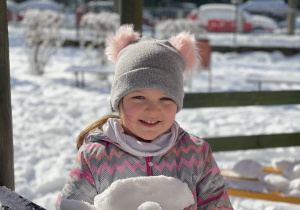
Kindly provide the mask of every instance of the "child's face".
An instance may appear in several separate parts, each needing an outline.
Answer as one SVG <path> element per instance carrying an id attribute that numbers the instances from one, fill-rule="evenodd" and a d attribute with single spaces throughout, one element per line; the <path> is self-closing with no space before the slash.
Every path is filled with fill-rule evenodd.
<path id="1" fill-rule="evenodd" d="M 175 102 L 167 95 L 159 91 L 152 89 L 144 89 L 131 92 L 123 97 L 120 108 L 120 114 L 122 125 L 124 129 L 126 134 L 134 136 L 141 140 L 153 140 L 158 136 L 165 132 L 171 127 L 174 122 L 177 110 L 177 106 Z"/>

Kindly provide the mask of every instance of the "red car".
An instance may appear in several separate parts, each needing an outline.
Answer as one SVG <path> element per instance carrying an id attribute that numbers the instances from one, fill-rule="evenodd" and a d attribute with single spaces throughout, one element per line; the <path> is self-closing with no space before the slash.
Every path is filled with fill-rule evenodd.
<path id="1" fill-rule="evenodd" d="M 235 20 L 226 20 L 210 19 L 212 20 L 208 20 L 206 27 L 208 31 L 213 32 L 234 32 L 236 27 L 235 28 L 236 22 Z M 244 32 L 250 32 L 252 29 L 252 24 L 249 22 L 243 21 L 242 25 L 243 31 Z"/>
<path id="2" fill-rule="evenodd" d="M 237 28 L 237 31 L 242 32 L 250 32 L 252 29 L 252 23 L 249 21 L 246 13 L 242 11 L 236 11 L 236 6 L 229 4 L 205 4 L 200 6 L 198 10 L 193 10 L 191 14 L 186 18 L 191 19 L 199 22 L 200 25 L 206 28 L 207 31 L 214 32 L 234 32 Z M 235 18 L 237 14 L 238 18 Z"/>

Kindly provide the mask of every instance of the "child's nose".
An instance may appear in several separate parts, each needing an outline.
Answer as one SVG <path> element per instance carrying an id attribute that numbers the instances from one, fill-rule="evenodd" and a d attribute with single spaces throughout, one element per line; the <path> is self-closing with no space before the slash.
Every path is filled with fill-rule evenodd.
<path id="1" fill-rule="evenodd" d="M 152 112 L 157 112 L 161 109 L 160 108 L 159 104 L 153 101 L 149 101 L 147 104 L 146 110 Z"/>

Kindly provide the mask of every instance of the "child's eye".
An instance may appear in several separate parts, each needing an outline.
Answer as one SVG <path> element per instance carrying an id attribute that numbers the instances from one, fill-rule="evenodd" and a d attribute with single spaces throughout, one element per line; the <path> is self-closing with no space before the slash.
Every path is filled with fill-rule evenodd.
<path id="1" fill-rule="evenodd" d="M 164 97 L 162 98 L 161 99 L 161 100 L 168 101 L 174 101 L 170 98 L 168 97 Z"/>
<path id="2" fill-rule="evenodd" d="M 135 96 L 132 98 L 137 99 L 144 99 L 144 97 L 142 96 Z"/>

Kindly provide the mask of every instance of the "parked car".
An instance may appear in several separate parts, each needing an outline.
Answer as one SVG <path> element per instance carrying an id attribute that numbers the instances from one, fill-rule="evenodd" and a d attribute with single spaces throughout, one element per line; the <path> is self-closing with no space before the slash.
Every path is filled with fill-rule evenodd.
<path id="1" fill-rule="evenodd" d="M 245 11 L 238 9 L 235 5 L 231 4 L 205 4 L 200 6 L 198 10 L 192 10 L 193 13 L 186 17 L 193 20 L 198 21 L 201 26 L 205 27 L 207 31 L 214 32 L 233 32 L 237 29 L 238 32 L 242 32 L 246 33 L 251 32 L 272 32 L 273 30 L 278 28 L 276 21 L 268 17 L 259 15 L 252 15 Z"/>
<path id="2" fill-rule="evenodd" d="M 288 4 L 286 4 L 284 0 L 248 0 L 248 1 L 244 3 L 239 6 L 239 9 L 247 11 L 252 14 L 257 14 L 267 16 L 272 18 L 278 22 L 282 21 L 286 19 L 287 13 L 289 7 Z"/>
<path id="3" fill-rule="evenodd" d="M 261 15 L 251 15 L 249 21 L 251 22 L 252 26 L 251 32 L 254 33 L 263 33 L 270 32 L 270 33 L 279 28 L 279 27 L 276 21 L 273 19 L 269 17 Z"/>
<path id="4" fill-rule="evenodd" d="M 99 13 L 100 12 L 113 12 L 114 8 L 114 2 L 112 1 L 90 1 L 90 2 L 80 5 L 76 10 L 76 22 L 77 26 L 79 26 L 81 19 L 83 15 L 89 12 Z"/>
<path id="5" fill-rule="evenodd" d="M 247 21 L 246 14 L 242 11 L 237 11 L 235 6 L 231 4 L 205 4 L 201 5 L 197 11 L 193 10 L 193 14 L 187 16 L 188 19 L 192 19 L 199 22 L 200 25 L 207 29 L 207 31 L 214 32 L 234 32 L 237 24 L 237 31 L 242 32 L 247 32 L 251 31 L 251 23 Z M 238 18 L 235 18 L 237 14 Z M 238 19 L 237 23 L 236 25 L 236 21 Z"/>

